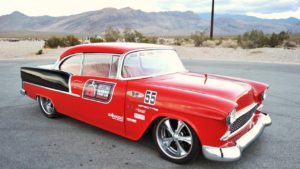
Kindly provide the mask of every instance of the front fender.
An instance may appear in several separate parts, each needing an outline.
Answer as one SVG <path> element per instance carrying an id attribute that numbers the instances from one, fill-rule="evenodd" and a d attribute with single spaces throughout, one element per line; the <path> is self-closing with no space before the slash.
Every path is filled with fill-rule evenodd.
<path id="1" fill-rule="evenodd" d="M 222 135 L 226 132 L 227 128 L 225 120 L 229 112 L 238 105 L 235 102 L 214 96 L 190 91 L 177 90 L 175 91 L 165 87 L 154 88 L 149 86 L 150 90 L 157 91 L 157 99 L 155 105 L 149 105 L 144 103 L 142 99 L 130 97 L 126 97 L 126 116 L 125 120 L 126 132 L 126 136 L 133 140 L 139 140 L 148 127 L 157 119 L 161 117 L 169 117 L 183 120 L 191 126 L 197 134 L 202 144 L 210 143 L 210 145 L 213 143 L 218 144 L 218 141 Z M 144 118 L 143 120 L 134 118 L 135 114 L 141 114 Z"/>

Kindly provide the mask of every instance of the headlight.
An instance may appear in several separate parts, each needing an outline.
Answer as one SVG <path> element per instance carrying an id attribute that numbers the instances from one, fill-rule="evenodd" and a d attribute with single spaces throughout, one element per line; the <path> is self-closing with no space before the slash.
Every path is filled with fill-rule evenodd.
<path id="1" fill-rule="evenodd" d="M 237 115 L 236 108 L 234 108 L 231 113 L 230 112 L 226 119 L 226 123 L 229 125 L 233 123 L 237 118 Z"/>
<path id="2" fill-rule="evenodd" d="M 262 93 L 261 98 L 263 100 L 265 100 L 267 96 L 267 90 L 266 90 Z"/>

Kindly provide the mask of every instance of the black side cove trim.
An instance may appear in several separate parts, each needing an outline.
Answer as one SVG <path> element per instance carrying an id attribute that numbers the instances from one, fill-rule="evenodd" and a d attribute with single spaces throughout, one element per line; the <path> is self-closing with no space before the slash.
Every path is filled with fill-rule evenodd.
<path id="1" fill-rule="evenodd" d="M 58 90 L 66 92 L 69 92 L 69 79 L 71 75 L 68 73 L 56 70 L 45 69 L 39 68 L 25 67 L 21 67 L 21 77 L 22 81 L 31 83 Z"/>

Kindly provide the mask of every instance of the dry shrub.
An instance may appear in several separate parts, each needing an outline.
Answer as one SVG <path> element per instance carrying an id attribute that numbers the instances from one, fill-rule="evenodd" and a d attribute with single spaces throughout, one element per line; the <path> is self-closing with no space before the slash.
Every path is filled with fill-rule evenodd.
<path id="1" fill-rule="evenodd" d="M 216 46 L 217 46 L 221 45 L 222 41 L 222 39 L 217 39 L 219 40 L 215 40 Z"/>
<path id="2" fill-rule="evenodd" d="M 37 51 L 36 54 L 37 55 L 42 55 L 43 54 L 43 50 L 41 49 Z"/>
<path id="3" fill-rule="evenodd" d="M 121 33 L 120 33 L 119 29 L 111 27 L 110 27 L 106 29 L 104 33 L 104 38 L 106 42 L 114 42 L 118 41 L 121 37 Z"/>
<path id="4" fill-rule="evenodd" d="M 202 44 L 203 47 L 211 47 L 212 48 L 216 47 L 216 42 L 211 40 L 207 40 L 208 41 L 204 41 Z"/>
<path id="5" fill-rule="evenodd" d="M 166 40 L 162 38 L 159 38 L 158 41 L 158 43 L 163 45 L 166 44 Z"/>
<path id="6" fill-rule="evenodd" d="M 208 38 L 204 31 L 203 32 L 199 31 L 195 31 L 197 32 L 191 34 L 191 38 L 194 42 L 195 47 L 197 47 L 202 46 L 203 42 L 207 40 Z"/>
<path id="7" fill-rule="evenodd" d="M 238 44 L 236 40 L 229 39 L 227 40 L 223 40 L 221 44 L 221 47 L 226 48 L 235 48 L 235 50 L 238 46 Z"/>
<path id="8" fill-rule="evenodd" d="M 59 38 L 54 36 L 46 40 L 45 43 L 44 47 L 47 48 L 51 48 L 66 47 L 78 45 L 81 43 L 74 35 L 69 35 L 65 37 Z"/>
<path id="9" fill-rule="evenodd" d="M 288 32 L 282 31 L 279 33 L 273 33 L 270 35 L 266 34 L 265 35 L 263 31 L 259 30 L 253 30 L 249 32 L 245 32 L 242 36 L 240 34 L 237 39 L 238 40 L 238 44 L 242 46 L 241 47 L 250 49 L 252 48 L 271 47 L 279 47 L 283 45 L 285 40 L 287 40 L 290 38 Z"/>
<path id="10" fill-rule="evenodd" d="M 183 41 L 183 39 L 179 37 L 176 37 L 174 40 L 174 41 L 173 45 L 180 46 L 182 45 Z"/>
<path id="11" fill-rule="evenodd" d="M 290 48 L 296 48 L 297 47 L 297 43 L 292 41 L 288 41 L 284 43 L 284 47 L 289 49 Z"/>

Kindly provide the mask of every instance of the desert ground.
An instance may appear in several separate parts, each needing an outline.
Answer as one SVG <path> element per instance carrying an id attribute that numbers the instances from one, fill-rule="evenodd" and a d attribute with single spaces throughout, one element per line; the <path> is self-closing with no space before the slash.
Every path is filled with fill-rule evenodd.
<path id="1" fill-rule="evenodd" d="M 80 169 L 85 168 L 108 168 L 112 169 L 127 168 L 159 168 L 163 169 L 170 168 L 224 168 L 228 169 L 243 168 L 247 169 L 260 168 L 280 169 L 285 168 L 300 168 L 299 158 L 300 122 L 299 114 L 300 102 L 300 80 L 299 76 L 300 68 L 300 48 L 292 50 L 264 48 L 248 50 L 225 48 L 214 48 L 174 47 L 182 57 L 182 61 L 188 70 L 200 73 L 218 74 L 255 80 L 270 84 L 268 97 L 264 103 L 264 111 L 270 113 L 273 124 L 265 130 L 263 134 L 243 152 L 242 158 L 238 161 L 225 163 L 206 160 L 201 155 L 193 162 L 184 166 L 171 163 L 161 158 L 157 152 L 151 138 L 151 134 L 146 134 L 141 140 L 134 142 L 97 128 L 65 116 L 54 120 L 47 119 L 42 114 L 37 102 L 19 94 L 21 88 L 20 67 L 25 66 L 33 66 L 49 64 L 53 63 L 59 55 L 66 49 L 62 48 L 56 49 L 43 49 L 45 53 L 41 55 L 34 54 L 43 47 L 43 42 L 22 41 L 18 42 L 0 42 L 0 76 L 2 80 L 0 94 L 4 97 L 0 97 L 0 168 L 6 169 L 19 168 L 25 169 L 64 168 Z"/>
<path id="2" fill-rule="evenodd" d="M 256 48 L 258 49 L 224 48 L 195 47 L 189 46 L 174 46 L 181 58 L 186 59 L 214 60 L 223 61 L 240 61 L 253 62 L 276 63 L 300 64 L 300 48 L 291 49 L 277 48 Z M 44 41 L 22 41 L 16 42 L 0 41 L 0 59 L 4 59 L 36 58 L 55 58 L 59 56 L 67 48 L 49 49 L 43 49 L 43 45 L 44 45 Z M 41 55 L 36 55 L 36 52 L 42 48 L 44 53 Z"/>
<path id="3" fill-rule="evenodd" d="M 245 150 L 242 157 L 239 161 L 225 163 L 206 160 L 201 155 L 192 163 L 184 165 L 176 165 L 161 158 L 156 150 L 150 132 L 137 142 L 129 140 L 65 116 L 54 120 L 48 119 L 43 116 L 37 102 L 19 94 L 21 88 L 20 67 L 25 66 L 33 66 L 49 64 L 54 62 L 55 58 L 42 59 L 41 58 L 21 59 L 12 59 L 0 60 L 0 75 L 1 79 L 0 88 L 0 121 L 0 169 L 46 169 L 50 168 L 95 169 L 104 168 L 115 169 L 126 168 L 130 169 L 135 168 L 152 169 L 156 168 L 163 169 L 179 169 L 183 168 L 198 169 L 220 168 L 225 169 L 251 169 L 255 168 L 276 169 L 288 168 L 292 169 L 300 168 L 299 145 L 300 135 L 300 119 L 299 115 L 300 103 L 300 66 L 295 64 L 284 64 L 226 61 L 190 59 L 182 59 L 187 69 L 199 73 L 217 74 L 244 78 L 264 82 L 270 84 L 268 97 L 264 103 L 264 111 L 270 113 L 273 123 L 270 127 L 266 128 L 262 135 Z"/>

